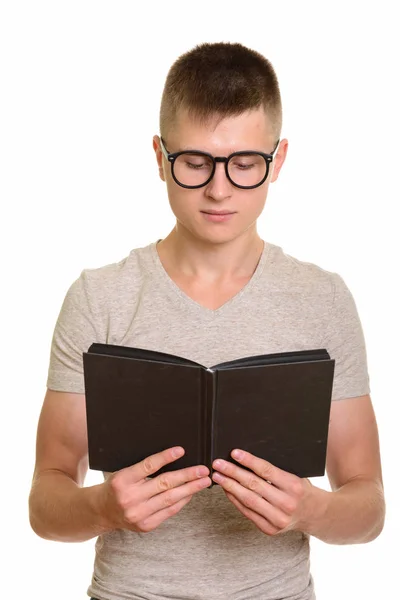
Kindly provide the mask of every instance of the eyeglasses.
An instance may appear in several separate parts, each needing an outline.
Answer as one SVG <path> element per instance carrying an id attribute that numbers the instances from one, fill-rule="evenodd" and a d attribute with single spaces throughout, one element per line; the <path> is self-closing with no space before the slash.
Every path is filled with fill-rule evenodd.
<path id="1" fill-rule="evenodd" d="M 269 167 L 275 157 L 280 140 L 277 143 L 271 154 L 254 151 L 243 151 L 235 152 L 226 157 L 215 157 L 208 153 L 194 150 L 187 150 L 173 153 L 169 153 L 161 137 L 161 149 L 166 159 L 170 162 L 172 176 L 176 183 L 182 187 L 190 189 L 200 188 L 208 184 L 214 176 L 217 161 L 224 163 L 226 175 L 229 181 L 235 186 L 242 189 L 253 189 L 263 184 L 268 177 Z"/>

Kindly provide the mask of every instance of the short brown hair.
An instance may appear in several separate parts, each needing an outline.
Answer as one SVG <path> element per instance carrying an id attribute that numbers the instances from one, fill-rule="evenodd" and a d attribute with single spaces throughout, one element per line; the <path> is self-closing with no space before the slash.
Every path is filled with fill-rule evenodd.
<path id="1" fill-rule="evenodd" d="M 238 115 L 248 110 L 264 107 L 270 121 L 276 141 L 280 138 L 282 125 L 282 106 L 278 80 L 272 64 L 261 54 L 238 43 L 222 43 L 204 43 L 181 55 L 170 68 L 166 80 L 161 101 L 160 116 L 160 131 L 162 136 L 166 137 L 169 125 L 173 122 L 179 109 L 186 109 L 193 118 L 204 122 L 216 116 L 223 118 Z"/>

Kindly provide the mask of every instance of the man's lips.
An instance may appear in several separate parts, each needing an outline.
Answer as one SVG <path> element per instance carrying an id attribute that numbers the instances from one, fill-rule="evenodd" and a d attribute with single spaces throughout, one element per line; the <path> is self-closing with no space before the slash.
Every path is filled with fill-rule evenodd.
<path id="1" fill-rule="evenodd" d="M 219 215 L 223 215 L 234 214 L 234 211 L 230 211 L 224 210 L 225 211 L 208 210 L 204 210 L 200 212 L 202 212 L 208 214 Z"/>
<path id="2" fill-rule="evenodd" d="M 207 221 L 217 223 L 221 223 L 229 221 L 233 216 L 235 213 L 234 212 L 224 211 L 215 211 L 211 212 L 201 211 L 201 212 L 204 216 L 204 217 Z"/>

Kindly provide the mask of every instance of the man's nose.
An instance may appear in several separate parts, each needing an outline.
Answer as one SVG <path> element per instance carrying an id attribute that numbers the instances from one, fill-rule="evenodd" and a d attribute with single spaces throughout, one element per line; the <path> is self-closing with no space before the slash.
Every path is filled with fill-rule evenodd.
<path id="1" fill-rule="evenodd" d="M 233 191 L 233 186 L 227 177 L 224 163 L 218 162 L 216 166 L 215 172 L 213 177 L 209 184 L 206 187 L 206 191 L 207 195 L 217 200 L 222 200 L 226 198 L 231 196 Z"/>

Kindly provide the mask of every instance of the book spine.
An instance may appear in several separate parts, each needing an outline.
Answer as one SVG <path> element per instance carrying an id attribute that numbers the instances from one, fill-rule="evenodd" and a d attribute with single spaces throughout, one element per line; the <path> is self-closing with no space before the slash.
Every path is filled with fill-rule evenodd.
<path id="1" fill-rule="evenodd" d="M 214 410 L 216 395 L 216 372 L 211 369 L 206 369 L 204 373 L 205 375 L 204 398 L 204 428 L 202 438 L 204 441 L 203 455 L 205 458 L 204 464 L 212 471 L 214 436 Z"/>

